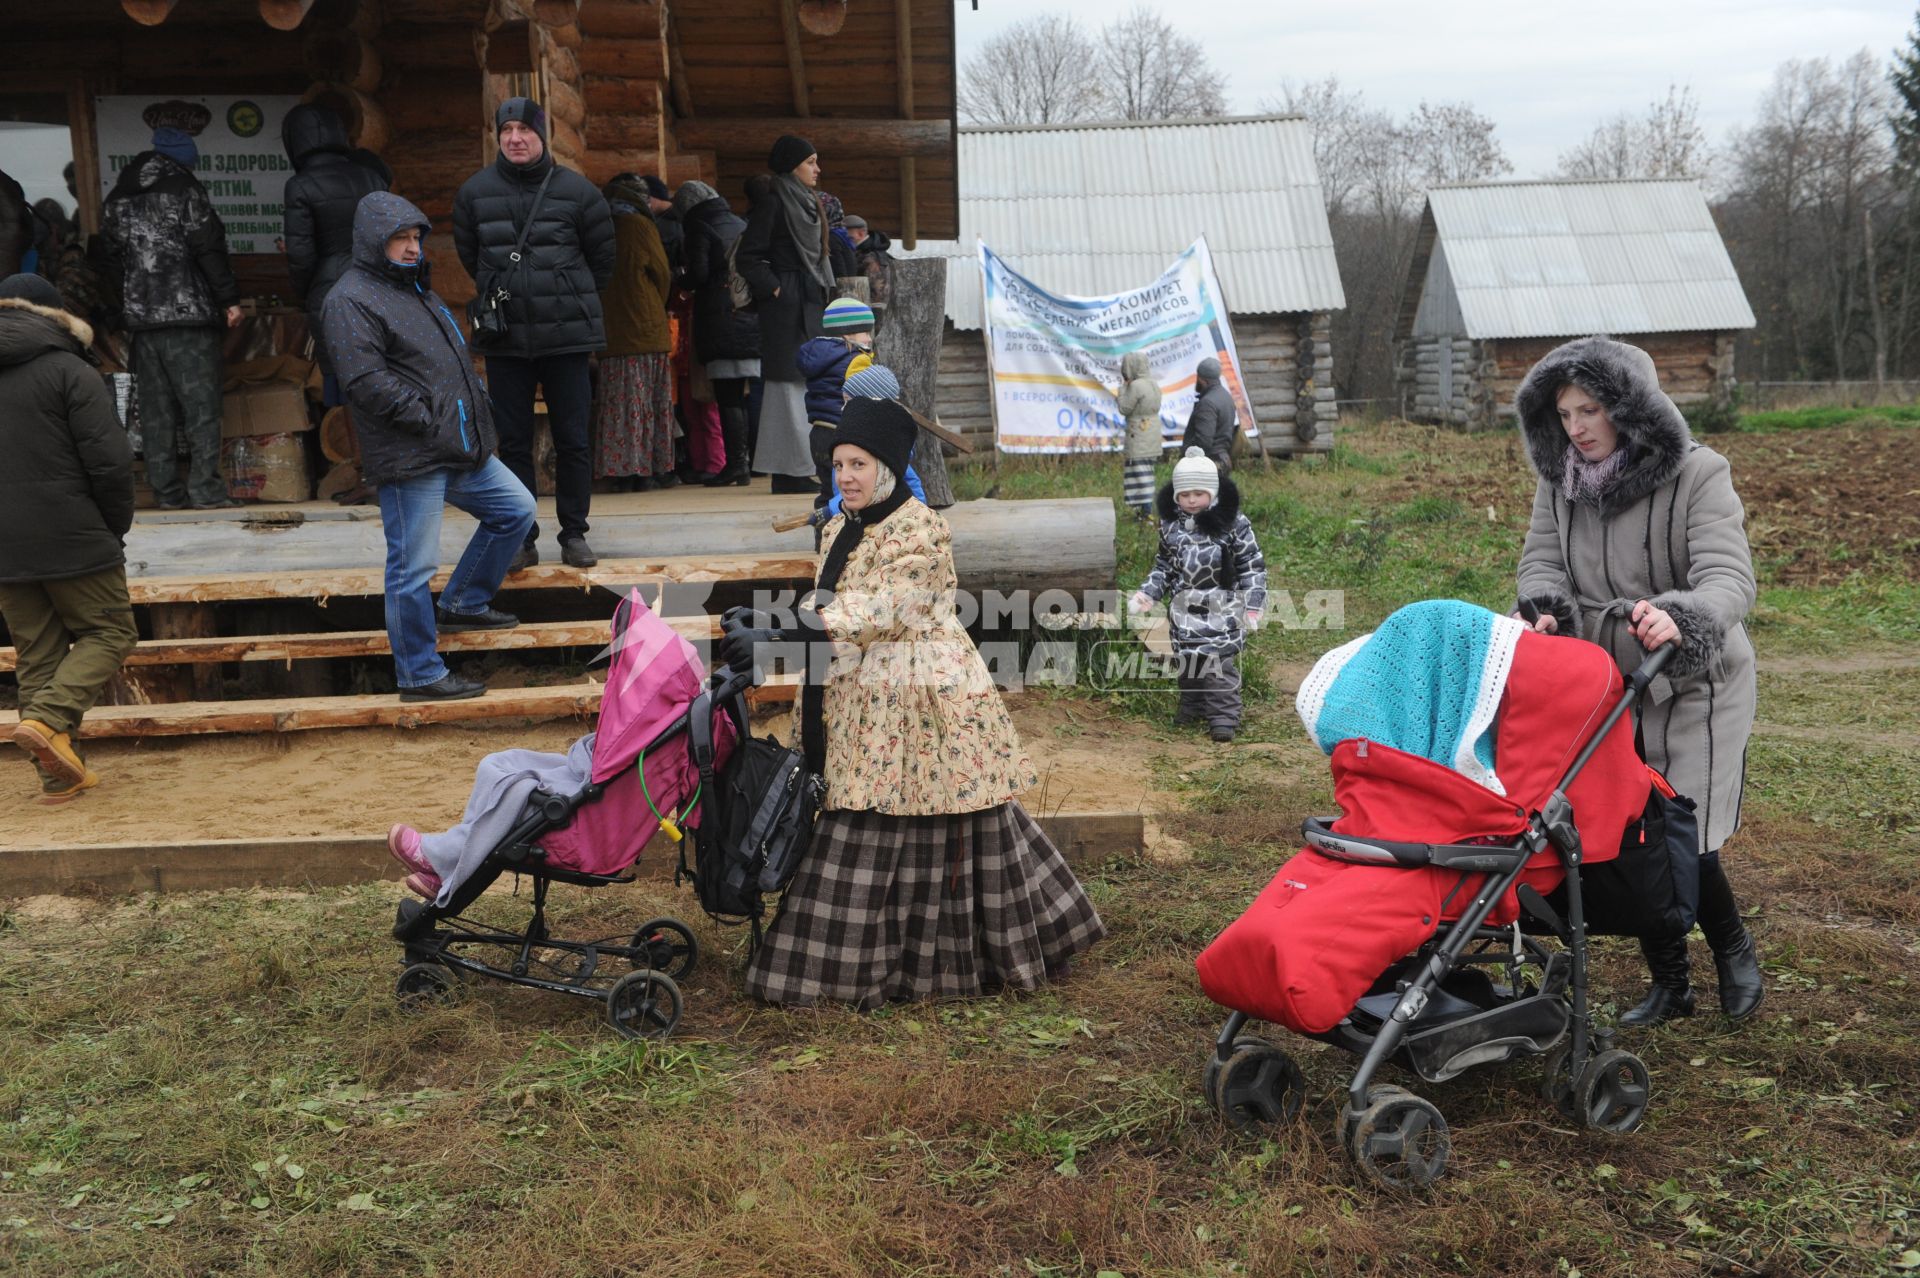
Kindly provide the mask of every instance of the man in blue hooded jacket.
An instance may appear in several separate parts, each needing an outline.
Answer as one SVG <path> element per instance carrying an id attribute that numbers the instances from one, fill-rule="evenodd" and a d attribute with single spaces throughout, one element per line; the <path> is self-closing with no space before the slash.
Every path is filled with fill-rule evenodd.
<path id="1" fill-rule="evenodd" d="M 460 328 L 446 304 L 431 290 L 422 245 L 429 219 L 399 195 L 376 191 L 361 199 L 354 216 L 352 264 L 328 294 L 321 310 L 324 339 L 355 421 L 365 482 L 377 486 L 386 540 L 385 616 L 403 702 L 478 697 L 485 685 L 450 673 L 436 650 L 438 630 L 505 629 L 518 623 L 491 603 L 535 516 L 534 498 L 498 457 L 491 403 L 473 368 Z M 449 502 L 480 522 L 435 605 L 431 593 L 443 508 Z"/>

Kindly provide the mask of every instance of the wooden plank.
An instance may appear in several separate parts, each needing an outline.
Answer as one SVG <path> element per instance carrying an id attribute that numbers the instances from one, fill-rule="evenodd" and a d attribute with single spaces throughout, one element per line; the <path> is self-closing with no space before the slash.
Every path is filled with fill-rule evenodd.
<path id="1" fill-rule="evenodd" d="M 669 86 L 674 110 L 680 119 L 692 119 L 695 114 L 695 105 L 681 47 L 678 25 L 669 15 L 667 31 L 669 74 Z"/>
<path id="2" fill-rule="evenodd" d="M 386 630 L 369 630 L 193 638 L 170 638 L 142 641 L 122 664 L 129 667 L 141 667 L 232 662 L 286 662 L 330 658 L 387 656 L 391 650 Z M 512 629 L 439 633 L 436 647 L 441 652 L 542 650 L 575 647 L 602 647 L 610 640 L 608 622 L 598 621 L 525 623 Z M 710 617 L 668 617 L 668 625 L 691 642 L 711 641 L 719 635 L 718 621 Z M 16 669 L 16 649 L 0 647 L 0 673 Z"/>
<path id="3" fill-rule="evenodd" d="M 502 589 L 570 588 L 583 590 L 598 587 L 616 591 L 655 582 L 702 583 L 811 580 L 817 565 L 811 556 L 718 555 L 686 561 L 605 560 L 590 570 L 545 562 L 509 575 Z M 249 573 L 140 577 L 129 579 L 129 594 L 134 604 L 197 603 L 240 600 L 303 598 L 323 602 L 334 596 L 379 596 L 384 594 L 384 569 L 370 568 L 276 573 Z M 436 591 L 445 585 L 453 570 L 444 567 L 435 574 L 430 587 Z"/>
<path id="4" fill-rule="evenodd" d="M 805 66 L 800 41 L 800 29 L 797 16 L 797 0 L 780 0 L 784 44 L 795 114 L 802 117 L 810 116 L 810 105 Z M 762 146 L 767 145 L 763 138 Z"/>
<path id="5" fill-rule="evenodd" d="M 591 717 L 599 708 L 602 686 L 590 682 L 491 691 L 477 698 L 442 702 L 402 702 L 397 694 L 297 698 L 265 698 L 253 701 L 189 702 L 155 705 L 96 706 L 82 722 L 82 739 L 266 733 L 361 727 L 413 728 L 426 724 L 505 718 L 538 718 Z M 792 702 L 798 680 L 778 675 L 749 693 L 750 704 Z M 0 712 L 0 731 L 10 731 L 18 722 L 17 711 Z"/>
<path id="6" fill-rule="evenodd" d="M 681 148 L 711 150 L 732 156 L 762 156 L 771 139 L 787 133 L 805 137 L 818 148 L 824 160 L 832 160 L 840 172 L 851 157 L 888 158 L 907 156 L 938 157 L 951 149 L 951 121 L 942 119 L 918 120 L 811 117 L 804 118 L 704 116 L 680 121 L 673 129 Z"/>
<path id="7" fill-rule="evenodd" d="M 248 887 L 307 887 L 340 886 L 401 877 L 403 871 L 388 853 L 384 834 L 344 835 L 19 848 L 0 851 L 0 900 L 39 895 L 99 896 L 151 892 L 214 891 Z M 1036 813 L 1036 822 L 1075 869 L 1092 869 L 1115 859 L 1137 857 L 1144 846 L 1144 814 L 1137 812 Z M 657 835 L 642 851 L 633 868 L 648 882 L 670 882 L 676 861 L 670 842 Z M 689 896 L 687 909 L 698 909 Z"/>

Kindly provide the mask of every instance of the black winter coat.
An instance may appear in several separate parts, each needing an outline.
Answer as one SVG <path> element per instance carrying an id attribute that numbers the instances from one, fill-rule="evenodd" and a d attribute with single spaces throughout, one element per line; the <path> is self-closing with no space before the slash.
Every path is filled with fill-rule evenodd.
<path id="1" fill-rule="evenodd" d="M 733 213 L 724 197 L 715 197 L 693 207 L 683 218 L 685 236 L 680 282 L 693 296 L 692 329 L 695 358 L 704 365 L 719 360 L 756 360 L 761 354 L 759 322 L 754 311 L 734 308 L 728 283 L 727 248 L 744 234 L 748 223 Z"/>
<path id="2" fill-rule="evenodd" d="M 100 376 L 85 354 L 93 339 L 90 326 L 69 313 L 15 299 L 0 299 L 0 459 L 0 582 L 64 579 L 102 571 L 124 563 L 123 539 L 133 518 L 132 451 Z"/>
<path id="3" fill-rule="evenodd" d="M 821 334 L 826 291 L 806 265 L 807 259 L 787 228 L 778 194 L 770 193 L 750 209 L 746 234 L 736 254 L 736 269 L 745 278 L 755 299 L 760 328 L 762 375 L 767 380 L 792 382 L 803 378 L 794 361 L 799 347 L 806 341 Z"/>
<path id="4" fill-rule="evenodd" d="M 681 219 L 667 212 L 651 214 L 671 268 L 677 271 L 682 266 L 686 231 Z"/>
<path id="5" fill-rule="evenodd" d="M 476 469 L 497 447 L 490 400 L 476 373 L 455 316 L 428 284 L 428 263 L 409 268 L 389 262 L 385 245 L 394 234 L 413 226 L 428 227 L 428 220 L 414 205 L 392 193 L 375 193 L 363 198 L 355 215 L 353 264 L 329 293 L 322 309 L 322 330 L 338 378 L 346 394 L 360 446 L 362 477 L 370 484 L 392 483 L 439 469 Z"/>
<path id="6" fill-rule="evenodd" d="M 354 211 L 364 195 L 390 188 L 390 173 L 370 152 L 355 152 L 337 115 L 306 104 L 291 109 L 283 126 L 285 145 L 296 172 L 286 180 L 283 194 L 284 244 L 294 291 L 310 315 L 317 317 L 326 294 L 352 261 Z"/>
<path id="7" fill-rule="evenodd" d="M 224 227 L 195 174 L 168 157 L 151 151 L 135 156 L 120 175 L 104 206 L 103 233 L 112 256 L 123 272 L 123 324 L 132 331 L 170 327 L 224 327 L 224 310 L 240 301 L 240 291 L 229 261 Z"/>
<path id="8" fill-rule="evenodd" d="M 1232 451 L 1237 430 L 1237 412 L 1231 393 L 1221 380 L 1215 383 L 1199 396 L 1190 414 L 1183 436 L 1181 449 L 1198 445 L 1225 475 L 1232 469 Z"/>
<path id="9" fill-rule="evenodd" d="M 504 155 L 464 183 L 455 197 L 453 215 L 456 250 L 482 297 L 496 283 L 512 294 L 506 308 L 507 335 L 481 348 L 484 355 L 523 358 L 604 350 L 606 345 L 603 308 L 599 292 L 612 284 L 617 263 L 616 234 L 610 207 L 600 192 L 580 174 L 556 165 L 545 151 L 539 160 L 525 166 L 513 166 Z M 541 182 L 550 170 L 552 174 L 537 220 L 529 232 L 524 260 L 516 267 L 510 259 Z"/>

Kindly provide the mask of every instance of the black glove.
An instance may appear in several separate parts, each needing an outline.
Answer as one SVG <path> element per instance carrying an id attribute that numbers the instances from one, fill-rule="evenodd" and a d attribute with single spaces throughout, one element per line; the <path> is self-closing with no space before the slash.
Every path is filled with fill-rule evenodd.
<path id="1" fill-rule="evenodd" d="M 778 628 L 737 626 L 724 632 L 719 651 L 721 658 L 732 672 L 745 673 L 753 669 L 757 646 L 764 644 L 772 644 L 781 641 L 782 633 Z"/>
<path id="2" fill-rule="evenodd" d="M 726 610 L 721 617 L 722 634 L 730 634 L 737 630 L 766 628 L 772 625 L 771 618 L 759 610 L 744 606 L 736 606 Z"/>

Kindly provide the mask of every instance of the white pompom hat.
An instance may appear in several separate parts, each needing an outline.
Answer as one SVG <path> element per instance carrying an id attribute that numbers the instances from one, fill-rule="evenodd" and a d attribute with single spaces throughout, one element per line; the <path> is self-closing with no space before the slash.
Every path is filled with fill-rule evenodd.
<path id="1" fill-rule="evenodd" d="M 1174 495 L 1189 491 L 1203 490 L 1213 497 L 1218 498 L 1220 483 L 1219 471 L 1215 462 L 1209 458 L 1199 446 L 1189 446 L 1172 471 L 1171 488 Z"/>

